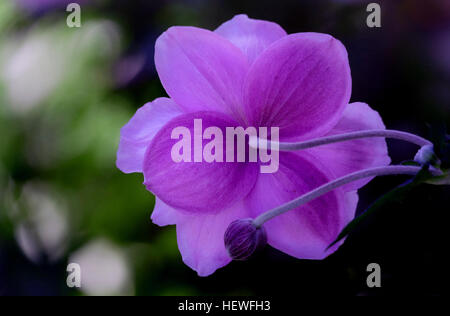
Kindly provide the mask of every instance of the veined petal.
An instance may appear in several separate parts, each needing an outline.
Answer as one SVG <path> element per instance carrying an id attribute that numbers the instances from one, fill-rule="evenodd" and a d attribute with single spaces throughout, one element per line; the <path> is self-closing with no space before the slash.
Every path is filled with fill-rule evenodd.
<path id="1" fill-rule="evenodd" d="M 161 35 L 156 42 L 155 51 L 155 65 L 162 83 L 169 96 L 187 112 L 204 111 L 216 111 L 230 115 L 236 118 L 243 119 L 242 98 L 242 88 L 245 76 L 248 70 L 248 63 L 244 54 L 226 39 L 211 31 L 193 27 L 172 27 Z"/>
<path id="2" fill-rule="evenodd" d="M 249 217 L 249 211 L 243 207 L 243 202 L 241 201 L 217 214 L 194 214 L 173 208 L 166 204 L 156 197 L 155 203 L 155 207 L 152 214 L 152 221 L 157 225 L 162 226 L 176 224 L 178 246 L 184 262 L 201 276 L 208 276 L 231 261 L 224 244 L 224 234 L 229 224 L 235 220 Z"/>
<path id="3" fill-rule="evenodd" d="M 231 20 L 224 23 L 215 30 L 216 33 L 224 37 L 236 46 L 240 48 L 242 52 L 246 55 L 250 64 L 271 44 L 281 38 L 287 35 L 283 28 L 276 23 L 267 21 L 248 18 L 248 16 L 244 14 L 234 16 Z"/>
<path id="4" fill-rule="evenodd" d="M 305 150 L 328 167 L 337 178 L 359 170 L 373 167 L 389 165 L 391 160 L 388 154 L 387 145 L 384 138 L 365 138 L 320 146 Z M 345 110 L 341 119 L 338 123 L 327 135 L 331 135 L 344 133 L 361 130 L 378 129 L 386 129 L 379 114 L 364 103 L 356 102 L 348 105 Z M 363 186 L 374 178 L 367 178 L 347 184 L 344 188 L 347 190 L 356 190 Z"/>
<path id="5" fill-rule="evenodd" d="M 306 259 L 322 259 L 336 250 L 339 245 L 326 250 L 327 246 L 337 237 L 341 230 L 354 216 L 358 199 L 355 192 L 345 192 L 338 188 L 294 210 L 289 211 L 268 221 L 264 225 L 267 233 L 268 243 L 275 248 L 297 258 Z M 308 192 L 329 181 L 332 177 L 323 166 L 317 164 L 308 154 L 280 153 L 280 169 L 274 174 L 260 174 L 253 190 L 246 200 L 246 204 L 252 213 L 253 218 L 262 213 L 279 206 Z"/>
<path id="6" fill-rule="evenodd" d="M 178 116 L 163 127 L 154 139 L 148 148 L 144 160 L 144 174 L 146 187 L 163 201 L 172 207 L 192 212 L 211 213 L 217 213 L 238 201 L 247 195 L 254 185 L 259 168 L 258 163 L 240 162 L 227 162 L 226 153 L 226 127 L 238 126 L 236 122 L 217 112 L 197 112 Z M 217 160 L 206 162 L 202 151 L 210 141 L 216 140 L 216 136 L 218 141 L 217 150 L 221 148 L 223 153 L 217 152 Z M 200 129 L 204 131 L 210 127 L 218 129 L 222 136 L 216 135 L 208 139 L 202 139 L 202 132 L 195 128 L 194 120 L 202 120 Z M 181 136 L 171 134 L 179 129 L 183 129 L 185 135 Z M 183 158 L 178 163 L 174 156 Z M 200 146 L 196 145 L 195 139 L 199 140 Z M 185 146 L 179 147 L 182 141 Z"/>
<path id="7" fill-rule="evenodd" d="M 299 140 L 321 135 L 329 131 L 338 122 L 349 100 L 351 92 L 351 78 L 347 52 L 342 43 L 329 35 L 316 33 L 298 33 L 284 37 L 273 44 L 262 53 L 252 65 L 249 71 L 244 90 L 244 104 L 247 112 L 250 125 L 280 127 L 280 138 L 284 140 Z"/>
<path id="8" fill-rule="evenodd" d="M 224 234 L 229 224 L 235 220 L 248 217 L 249 213 L 242 205 L 242 200 L 236 204 L 217 214 L 198 214 L 182 216 L 180 220 L 177 224 L 177 236 L 178 246 L 185 264 L 197 272 L 199 276 L 207 276 L 211 274 L 216 270 L 228 264 L 231 260 L 225 247 L 224 242 Z"/>
<path id="9" fill-rule="evenodd" d="M 137 110 L 135 114 L 131 119 L 121 130 L 120 141 L 117 156 L 116 164 L 119 169 L 125 173 L 142 172 L 142 167 L 144 155 L 147 147 L 160 128 L 173 118 L 182 113 L 180 108 L 170 99 L 166 98 L 159 98 L 151 102 L 146 104 Z"/>

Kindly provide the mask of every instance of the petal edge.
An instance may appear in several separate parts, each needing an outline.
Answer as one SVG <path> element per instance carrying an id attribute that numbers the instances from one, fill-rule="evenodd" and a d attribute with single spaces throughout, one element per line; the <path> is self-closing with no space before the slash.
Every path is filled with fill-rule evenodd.
<path id="1" fill-rule="evenodd" d="M 262 20 L 252 19 L 243 13 L 235 16 L 230 20 L 219 26 L 215 31 L 218 34 L 224 37 L 240 49 L 247 57 L 251 65 L 261 53 L 274 42 L 287 35 L 283 28 L 277 24 L 273 22 Z"/>

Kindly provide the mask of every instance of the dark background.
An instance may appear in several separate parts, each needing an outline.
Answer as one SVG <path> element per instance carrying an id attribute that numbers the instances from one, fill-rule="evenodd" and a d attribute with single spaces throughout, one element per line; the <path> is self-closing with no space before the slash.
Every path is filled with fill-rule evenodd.
<path id="1" fill-rule="evenodd" d="M 0 6 L 0 295 L 95 295 L 108 294 L 141 295 L 390 295 L 416 294 L 437 295 L 443 294 L 447 243 L 447 221 L 443 218 L 449 204 L 449 189 L 444 186 L 421 185 L 406 196 L 388 204 L 350 235 L 339 251 L 322 261 L 297 260 L 268 247 L 247 262 L 234 262 L 206 278 L 201 278 L 183 264 L 177 248 L 174 227 L 160 228 L 150 222 L 150 216 L 154 201 L 152 195 L 143 188 L 141 175 L 125 175 L 115 168 L 115 157 L 120 129 L 143 104 L 165 94 L 158 79 L 153 62 L 153 44 L 158 35 L 172 25 L 191 25 L 213 29 L 237 14 L 246 13 L 249 17 L 277 22 L 289 33 L 310 31 L 328 33 L 342 41 L 348 50 L 353 80 L 352 101 L 364 101 L 381 114 L 387 127 L 430 137 L 430 127 L 450 121 L 450 1 L 440 0 L 378 1 L 382 8 L 382 28 L 368 28 L 366 22 L 368 1 L 268 0 L 251 1 L 235 0 L 150 1 L 146 0 L 85 1 L 81 3 L 83 26 L 79 29 L 66 27 L 65 0 L 2 0 Z M 408 179 L 399 176 L 375 179 L 360 191 L 359 212 L 363 212 L 374 200 Z M 66 288 L 66 265 L 76 259 L 82 262 L 92 277 L 80 291 Z M 389 150 L 394 164 L 411 159 L 417 148 L 398 141 L 389 141 Z M 367 265 L 373 262 L 381 264 L 382 288 L 370 289 L 366 286 Z"/>

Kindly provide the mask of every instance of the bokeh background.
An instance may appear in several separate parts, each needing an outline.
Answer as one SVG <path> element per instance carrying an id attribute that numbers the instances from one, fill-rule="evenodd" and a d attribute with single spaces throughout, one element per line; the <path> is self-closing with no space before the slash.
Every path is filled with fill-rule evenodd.
<path id="1" fill-rule="evenodd" d="M 120 129 L 143 104 L 165 94 L 159 81 L 153 64 L 154 42 L 158 35 L 173 25 L 190 25 L 213 29 L 236 14 L 245 13 L 254 18 L 276 21 L 290 33 L 309 31 L 329 33 L 342 41 L 348 50 L 353 79 L 352 101 L 364 101 L 380 112 L 388 128 L 408 131 L 429 137 L 430 127 L 450 120 L 450 0 L 416 0 L 378 1 L 382 8 L 382 28 L 368 28 L 366 22 L 368 1 L 348 0 L 260 0 L 256 1 L 234 0 L 85 0 L 80 2 L 82 9 L 82 28 L 66 27 L 66 0 L 0 0 L 0 295 L 332 295 L 441 294 L 446 286 L 442 276 L 446 275 L 447 224 L 443 216 L 449 207 L 449 191 L 447 187 L 422 185 L 404 199 L 390 203 L 350 236 L 340 250 L 323 261 L 297 260 L 268 247 L 247 262 L 233 263 L 206 278 L 201 278 L 183 264 L 177 247 L 174 227 L 159 228 L 149 221 L 155 198 L 142 185 L 142 175 L 123 175 L 114 165 Z M 359 214 L 380 196 L 407 179 L 399 176 L 376 179 L 360 191 Z M 393 162 L 411 159 L 417 148 L 397 141 L 388 141 Z M 68 262 L 81 263 L 83 286 L 81 290 L 69 289 L 66 284 Z M 369 290 L 366 285 L 366 267 L 370 262 L 380 263 L 382 273 L 382 288 Z"/>

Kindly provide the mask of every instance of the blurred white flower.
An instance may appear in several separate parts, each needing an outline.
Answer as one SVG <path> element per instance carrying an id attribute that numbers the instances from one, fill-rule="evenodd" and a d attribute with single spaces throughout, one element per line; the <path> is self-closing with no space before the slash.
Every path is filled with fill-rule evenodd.
<path id="1" fill-rule="evenodd" d="M 2 71 L 1 76 L 5 83 L 7 96 L 10 103 L 14 105 L 14 109 L 20 112 L 28 110 L 39 103 L 52 92 L 62 78 L 66 61 L 65 56 L 55 48 L 55 41 L 49 33 L 26 34 L 23 38 L 13 40 L 5 45 Z"/>
<path id="2" fill-rule="evenodd" d="M 59 203 L 43 185 L 27 184 L 24 188 L 21 195 L 20 201 L 26 209 L 26 216 L 16 216 L 17 222 L 15 233 L 17 242 L 24 253 L 31 261 L 38 263 L 44 256 L 51 262 L 58 260 L 65 252 L 68 240 L 69 224 L 67 211 L 60 201 Z"/>
<path id="3" fill-rule="evenodd" d="M 91 242 L 70 256 L 69 262 L 79 264 L 81 268 L 81 290 L 88 295 L 133 295 L 133 286 L 129 261 L 125 253 L 122 249 L 108 241 L 101 239 Z"/>
<path id="4" fill-rule="evenodd" d="M 94 56 L 100 56 L 104 59 L 108 59 L 116 55 L 119 49 L 120 39 L 118 29 L 114 23 L 106 20 L 84 22 L 83 27 L 74 32 L 65 27 L 55 29 L 53 25 L 46 25 L 45 21 L 22 34 L 10 34 L 0 49 L 0 82 L 4 85 L 8 103 L 14 112 L 25 112 L 45 101 L 58 87 L 62 87 L 68 78 L 79 77 L 81 71 L 87 71 L 85 61 Z M 65 92 L 70 95 L 71 91 Z"/>

